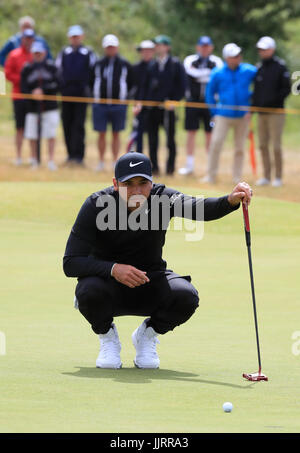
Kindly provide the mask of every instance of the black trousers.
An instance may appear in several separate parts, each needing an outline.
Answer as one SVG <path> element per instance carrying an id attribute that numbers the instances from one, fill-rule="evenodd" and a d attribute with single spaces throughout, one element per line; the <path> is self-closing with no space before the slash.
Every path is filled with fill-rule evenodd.
<path id="1" fill-rule="evenodd" d="M 153 173 L 156 174 L 159 172 L 158 158 L 159 136 L 159 127 L 163 126 L 165 130 L 167 139 L 168 157 L 166 164 L 166 173 L 172 175 L 175 169 L 176 150 L 175 135 L 175 125 L 176 121 L 175 112 L 166 110 L 158 107 L 154 107 L 149 109 L 147 123 L 149 138 L 150 158 L 151 160 Z"/>
<path id="2" fill-rule="evenodd" d="M 144 108 L 143 108 L 137 117 L 139 123 L 138 124 L 137 132 L 136 145 L 136 152 L 143 153 L 143 136 L 147 129 L 147 124 L 148 110 Z"/>
<path id="3" fill-rule="evenodd" d="M 198 292 L 190 282 L 190 276 L 182 277 L 170 271 L 166 271 L 157 276 L 149 276 L 150 282 L 138 287 L 130 288 L 118 282 L 112 278 L 108 280 L 95 276 L 79 278 L 75 293 L 78 301 L 79 310 L 89 323 L 96 334 L 105 334 L 109 330 L 114 317 L 127 315 L 142 316 L 149 316 L 151 320 L 147 323 L 159 334 L 164 334 L 187 321 L 195 311 L 199 303 Z"/>
<path id="4" fill-rule="evenodd" d="M 68 158 L 80 162 L 84 159 L 85 144 L 85 123 L 87 107 L 87 103 L 67 102 L 62 102 L 62 119 L 65 141 L 66 146 L 68 155 Z"/>

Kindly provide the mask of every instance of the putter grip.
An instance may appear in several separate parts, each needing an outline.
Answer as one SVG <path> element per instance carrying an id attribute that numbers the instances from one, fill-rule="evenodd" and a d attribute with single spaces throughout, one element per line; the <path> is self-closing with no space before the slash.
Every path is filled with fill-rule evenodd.
<path id="1" fill-rule="evenodd" d="M 244 221 L 245 233 L 247 247 L 251 245 L 250 228 L 249 218 L 248 209 L 248 205 L 245 205 L 243 202 L 242 204 Z"/>

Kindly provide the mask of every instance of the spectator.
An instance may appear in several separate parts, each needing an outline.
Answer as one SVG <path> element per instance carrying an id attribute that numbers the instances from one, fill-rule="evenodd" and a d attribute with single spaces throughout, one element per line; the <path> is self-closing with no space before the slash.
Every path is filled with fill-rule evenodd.
<path id="1" fill-rule="evenodd" d="M 184 95 L 186 82 L 184 69 L 178 58 L 171 56 L 170 52 L 171 48 L 171 40 L 168 36 L 160 35 L 155 38 L 157 59 L 148 70 L 147 94 L 146 98 L 150 100 L 159 102 L 170 101 L 179 101 Z M 166 164 L 166 174 L 173 175 L 175 168 L 176 153 L 175 132 L 175 112 L 174 105 L 170 104 L 165 107 L 155 106 L 149 108 L 148 123 L 148 129 L 150 153 L 153 175 L 159 175 L 158 155 L 157 157 L 159 142 L 159 127 L 163 126 L 166 132 L 167 137 L 168 157 Z"/>
<path id="2" fill-rule="evenodd" d="M 25 130 L 24 134 L 25 138 L 29 139 L 33 161 L 32 162 L 33 169 L 38 166 L 37 153 L 38 127 L 38 115 L 41 114 L 41 137 L 48 140 L 48 155 L 49 153 L 48 168 L 51 170 L 56 170 L 56 166 L 54 162 L 54 152 L 56 131 L 59 121 L 58 105 L 56 101 L 28 100 L 27 103 L 27 112 L 25 122 Z M 46 59 L 47 52 L 42 43 L 37 41 L 33 43 L 31 50 L 33 57 L 33 62 L 25 65 L 21 73 L 21 88 L 22 92 L 37 95 L 55 95 L 58 90 L 58 82 L 57 71 L 54 61 Z"/>
<path id="3" fill-rule="evenodd" d="M 81 26 L 75 25 L 68 28 L 67 36 L 69 40 L 69 45 L 63 48 L 57 57 L 56 61 L 60 82 L 61 92 L 63 96 L 79 97 L 88 97 L 91 95 L 89 86 L 92 69 L 96 61 L 96 57 L 93 51 L 88 47 L 83 44 L 84 40 L 84 32 Z M 66 165 L 83 165 L 85 150 L 85 124 L 87 108 L 87 103 L 83 102 L 72 102 L 66 101 L 62 103 L 62 120 L 66 147 L 68 156 L 66 161 Z"/>
<path id="4" fill-rule="evenodd" d="M 20 166 L 22 163 L 22 159 L 21 155 L 22 149 L 24 128 L 26 112 L 26 101 L 23 99 L 19 99 L 13 94 L 20 94 L 21 71 L 26 63 L 32 61 L 31 46 L 35 37 L 33 29 L 25 29 L 22 35 L 21 43 L 21 47 L 11 51 L 5 63 L 5 77 L 13 84 L 12 94 L 16 131 L 16 156 L 15 165 Z"/>
<path id="5" fill-rule="evenodd" d="M 5 65 L 6 58 L 11 51 L 21 46 L 21 41 L 24 30 L 29 29 L 35 30 L 35 23 L 34 19 L 29 16 L 26 16 L 19 19 L 19 27 L 20 31 L 16 34 L 10 37 L 4 45 L 0 51 L 0 65 L 3 66 Z M 35 40 L 42 43 L 46 49 L 47 53 L 47 58 L 52 58 L 49 46 L 44 38 L 36 34 Z"/>
<path id="6" fill-rule="evenodd" d="M 247 63 L 242 63 L 242 49 L 234 43 L 228 43 L 223 49 L 223 57 L 226 63 L 222 68 L 215 68 L 212 72 L 210 81 L 207 86 L 206 93 L 206 102 L 209 104 L 218 104 L 216 108 L 211 109 L 215 125 L 213 131 L 209 149 L 208 164 L 208 174 L 202 180 L 202 182 L 215 183 L 218 167 L 220 153 L 229 129 L 232 128 L 234 132 L 233 180 L 236 184 L 241 180 L 243 167 L 244 153 L 244 145 L 248 134 L 250 113 L 242 109 L 231 109 L 225 106 L 249 106 L 251 95 L 250 86 L 254 79 L 257 70 L 255 66 Z"/>
<path id="7" fill-rule="evenodd" d="M 212 54 L 214 47 L 211 38 L 207 36 L 203 36 L 199 38 L 196 47 L 196 54 L 187 56 L 184 61 L 184 66 L 187 76 L 187 83 L 186 98 L 187 102 L 201 103 L 205 103 L 205 94 L 206 86 L 209 81 L 211 72 L 214 67 L 223 67 L 223 61 L 218 57 Z M 196 132 L 199 128 L 200 119 L 204 124 L 206 149 L 208 153 L 212 128 L 211 123 L 211 117 L 210 110 L 206 108 L 193 108 L 187 107 L 185 110 L 185 128 L 187 131 L 186 156 L 186 166 L 179 169 L 179 174 L 186 175 L 193 173 L 194 167 L 194 156 Z"/>
<path id="8" fill-rule="evenodd" d="M 94 130 L 99 132 L 98 140 L 99 160 L 96 170 L 101 172 L 105 167 L 104 160 L 106 148 L 106 133 L 108 124 L 112 124 L 112 146 L 113 168 L 118 156 L 120 148 L 120 131 L 125 129 L 127 106 L 118 102 L 127 99 L 128 94 L 132 87 L 132 68 L 128 61 L 119 55 L 119 40 L 115 35 L 109 34 L 102 39 L 102 46 L 104 50 L 104 57 L 97 61 L 94 68 L 92 83 L 94 96 L 95 100 L 102 99 L 106 99 L 106 103 L 97 103 L 93 104 L 93 124 Z M 115 103 L 111 102 L 115 99 Z"/>
<path id="9" fill-rule="evenodd" d="M 137 48 L 140 55 L 140 61 L 133 66 L 133 87 L 132 94 L 133 98 L 139 101 L 145 100 L 146 93 L 145 92 L 145 86 L 147 78 L 148 68 L 153 62 L 154 55 L 155 51 L 155 43 L 151 40 L 143 40 Z M 134 108 L 134 114 L 136 118 L 137 122 L 136 151 L 142 153 L 143 151 L 143 134 L 147 128 L 147 117 L 148 109 L 142 106 L 138 101 Z"/>
<path id="10" fill-rule="evenodd" d="M 284 61 L 275 56 L 276 44 L 272 37 L 264 36 L 256 44 L 261 61 L 258 65 L 258 70 L 255 80 L 253 98 L 253 105 L 257 107 L 283 108 L 285 99 L 289 94 L 291 89 L 290 80 L 290 75 Z M 258 180 L 256 184 L 260 186 L 269 184 L 271 179 L 271 164 L 269 150 L 269 144 L 272 144 L 274 154 L 275 172 L 275 177 L 271 185 L 279 188 L 282 184 L 282 152 L 281 141 L 285 118 L 284 113 L 273 113 L 258 113 L 258 134 L 263 166 L 264 177 Z"/>

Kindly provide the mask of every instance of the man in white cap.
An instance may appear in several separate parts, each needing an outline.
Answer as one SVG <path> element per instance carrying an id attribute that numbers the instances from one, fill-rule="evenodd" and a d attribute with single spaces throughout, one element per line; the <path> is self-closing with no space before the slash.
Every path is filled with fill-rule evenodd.
<path id="1" fill-rule="evenodd" d="M 132 68 L 128 61 L 119 55 L 119 39 L 114 34 L 106 34 L 102 41 L 104 56 L 96 62 L 92 75 L 92 79 L 91 83 L 95 100 L 106 99 L 105 103 L 97 103 L 93 104 L 93 129 L 99 133 L 98 139 L 99 162 L 96 168 L 97 172 L 105 170 L 106 133 L 108 124 L 112 124 L 112 169 L 118 156 L 120 148 L 120 131 L 125 129 L 127 106 L 123 101 L 127 99 L 130 90 L 132 86 Z"/>
<path id="2" fill-rule="evenodd" d="M 261 61 L 258 65 L 258 71 L 255 80 L 253 99 L 253 105 L 257 107 L 269 108 L 273 109 L 276 108 L 283 109 L 285 98 L 289 95 L 291 88 L 289 72 L 283 60 L 275 56 L 276 44 L 273 38 L 267 36 L 260 38 L 256 45 Z M 284 113 L 268 112 L 258 112 L 258 129 L 259 145 L 261 153 L 263 166 L 263 177 L 256 182 L 257 185 L 262 186 L 270 184 L 271 180 L 271 161 L 269 151 L 269 144 L 273 146 L 275 170 L 274 178 L 272 182 L 272 187 L 280 187 L 282 184 L 282 152 L 281 141 L 283 130 L 285 117 Z"/>
<path id="3" fill-rule="evenodd" d="M 247 63 L 242 63 L 242 50 L 236 43 L 229 43 L 223 47 L 223 58 L 226 62 L 222 68 L 217 68 L 212 71 L 211 78 L 206 89 L 206 103 L 212 106 L 216 104 L 216 107 L 211 107 L 211 111 L 215 124 L 212 135 L 209 149 L 208 164 L 208 172 L 201 182 L 211 183 L 215 183 L 217 174 L 220 154 L 229 129 L 233 128 L 234 134 L 233 183 L 241 182 L 244 156 L 244 146 L 246 138 L 248 134 L 250 114 L 241 107 L 249 106 L 251 97 L 250 86 L 254 79 L 257 70 L 255 66 Z M 232 109 L 229 106 L 237 107 Z"/>
<path id="4" fill-rule="evenodd" d="M 56 65 L 59 71 L 62 96 L 81 97 L 90 97 L 90 86 L 89 86 L 92 69 L 96 61 L 96 56 L 92 49 L 84 45 L 84 31 L 80 25 L 74 25 L 69 27 L 67 35 L 70 44 L 63 48 L 56 60 Z M 67 150 L 67 159 L 66 164 L 72 166 L 83 165 L 85 150 L 85 123 L 87 108 L 87 104 L 83 102 L 62 102 L 62 118 L 65 142 Z"/>
<path id="5" fill-rule="evenodd" d="M 145 100 L 146 96 L 146 84 L 149 67 L 154 60 L 155 50 L 155 43 L 151 40 L 144 40 L 138 45 L 137 50 L 140 55 L 140 61 L 133 65 L 133 86 L 131 95 L 137 102 L 134 107 L 133 111 L 135 116 L 134 122 L 136 131 L 135 137 L 136 147 L 136 151 L 142 153 L 143 151 L 143 134 L 146 130 L 147 126 L 147 116 L 148 110 L 139 101 Z"/>

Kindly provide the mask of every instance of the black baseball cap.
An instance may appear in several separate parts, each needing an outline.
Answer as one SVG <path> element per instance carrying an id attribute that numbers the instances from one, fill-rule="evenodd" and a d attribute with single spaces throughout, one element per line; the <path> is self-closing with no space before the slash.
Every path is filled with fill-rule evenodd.
<path id="1" fill-rule="evenodd" d="M 128 152 L 120 157 L 117 161 L 115 167 L 115 177 L 119 182 L 124 182 L 133 177 L 140 176 L 152 181 L 152 167 L 150 159 L 145 155 L 141 153 L 135 152 Z"/>

